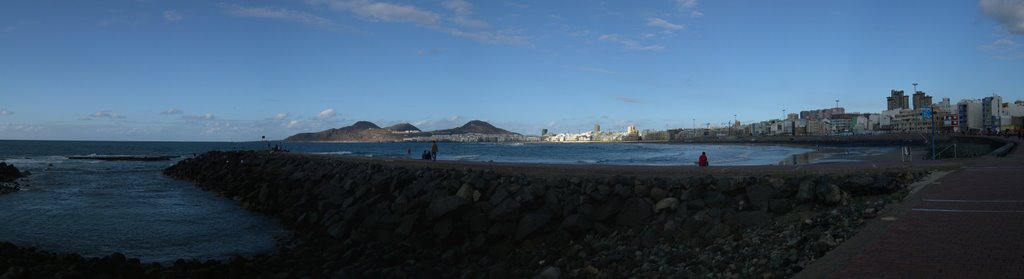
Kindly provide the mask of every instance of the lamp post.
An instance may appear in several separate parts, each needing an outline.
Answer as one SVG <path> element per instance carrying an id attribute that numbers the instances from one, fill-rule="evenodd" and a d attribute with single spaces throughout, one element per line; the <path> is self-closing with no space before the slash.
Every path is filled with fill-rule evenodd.
<path id="1" fill-rule="evenodd" d="M 914 87 L 914 93 L 915 93 L 917 92 L 916 87 L 918 84 L 919 83 L 912 83 L 912 84 Z"/>
<path id="2" fill-rule="evenodd" d="M 835 100 L 836 106 L 837 110 L 839 107 L 839 99 L 837 99 Z"/>
<path id="3" fill-rule="evenodd" d="M 782 120 L 785 120 L 786 118 L 786 109 L 784 109 L 782 110 L 783 114 Z"/>

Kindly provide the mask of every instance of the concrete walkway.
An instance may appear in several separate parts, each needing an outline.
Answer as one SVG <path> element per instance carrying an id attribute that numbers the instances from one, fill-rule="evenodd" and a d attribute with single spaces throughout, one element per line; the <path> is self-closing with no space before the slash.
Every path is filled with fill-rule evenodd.
<path id="1" fill-rule="evenodd" d="M 1004 158 L 988 157 L 966 160 L 963 167 L 931 183 L 904 202 L 885 213 L 885 218 L 876 219 L 864 231 L 823 258 L 824 262 L 810 266 L 796 277 L 803 278 L 1024 278 L 1024 148 L 1019 147 Z"/>

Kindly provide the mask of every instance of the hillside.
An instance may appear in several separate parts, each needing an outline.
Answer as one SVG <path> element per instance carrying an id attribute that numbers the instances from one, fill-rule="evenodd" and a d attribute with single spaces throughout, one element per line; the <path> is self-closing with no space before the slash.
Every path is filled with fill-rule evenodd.
<path id="1" fill-rule="evenodd" d="M 421 130 L 415 126 L 411 124 L 407 123 L 400 123 L 390 126 L 384 128 L 384 129 L 395 132 L 421 132 Z"/>
<path id="2" fill-rule="evenodd" d="M 478 120 L 473 120 L 460 127 L 451 129 L 435 131 L 431 133 L 444 135 L 457 134 L 465 134 L 469 133 L 484 134 L 517 134 L 512 132 L 502 129 L 496 127 L 486 122 Z"/>
<path id="3" fill-rule="evenodd" d="M 496 127 L 484 121 L 473 120 L 460 127 L 450 129 L 425 132 L 408 123 L 401 123 L 382 128 L 372 122 L 364 121 L 357 122 L 350 126 L 325 130 L 318 132 L 300 133 L 287 137 L 284 141 L 322 142 L 335 141 L 364 142 L 399 141 L 407 138 L 428 137 L 435 135 L 453 135 L 474 133 L 478 134 L 501 135 L 514 135 L 515 133 Z"/>

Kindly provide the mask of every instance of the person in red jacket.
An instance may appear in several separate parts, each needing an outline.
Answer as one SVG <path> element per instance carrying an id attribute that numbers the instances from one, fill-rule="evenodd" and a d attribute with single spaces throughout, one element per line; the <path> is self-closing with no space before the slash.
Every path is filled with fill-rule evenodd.
<path id="1" fill-rule="evenodd" d="M 698 163 L 699 166 L 702 167 L 706 167 L 710 164 L 708 164 L 708 160 L 706 155 L 703 151 L 699 158 Z"/>

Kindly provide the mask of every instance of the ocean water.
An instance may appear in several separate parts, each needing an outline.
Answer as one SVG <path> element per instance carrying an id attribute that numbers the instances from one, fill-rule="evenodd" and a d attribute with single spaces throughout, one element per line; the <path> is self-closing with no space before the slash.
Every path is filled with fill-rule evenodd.
<path id="1" fill-rule="evenodd" d="M 221 259 L 236 255 L 247 255 L 274 250 L 277 237 L 287 233 L 273 219 L 240 208 L 236 202 L 199 189 L 190 183 L 164 177 L 160 171 L 181 159 L 212 150 L 266 150 L 267 144 L 262 142 L 228 143 L 173 142 L 0 141 L 0 160 L 34 173 L 23 184 L 23 191 L 0 196 L 0 240 L 52 251 L 77 253 L 86 256 L 103 256 L 118 251 L 145 261 L 168 262 L 180 258 Z M 742 145 L 596 144 L 551 144 L 439 143 L 439 160 L 512 162 L 517 163 L 653 165 L 693 165 L 702 151 L 707 153 L 712 165 L 765 165 L 782 163 L 813 150 L 799 147 Z M 416 158 L 431 147 L 429 143 L 288 143 L 283 146 L 293 152 L 388 158 Z M 74 160 L 67 157 L 90 155 L 174 156 L 175 160 L 152 162 Z"/>
<path id="2" fill-rule="evenodd" d="M 286 232 L 274 220 L 245 210 L 229 199 L 205 192 L 189 183 L 162 176 L 161 171 L 175 161 L 139 162 L 85 160 L 69 160 L 64 156 L 81 155 L 183 155 L 215 149 L 241 149 L 243 145 L 215 143 L 143 143 L 0 141 L 0 159 L 33 173 L 22 185 L 22 191 L 0 196 L 0 240 L 51 251 L 75 253 L 85 256 L 103 256 L 118 252 L 149 262 L 170 262 L 179 258 L 224 259 L 234 255 L 249 255 L 273 250 L 277 242 L 275 238 Z"/>

